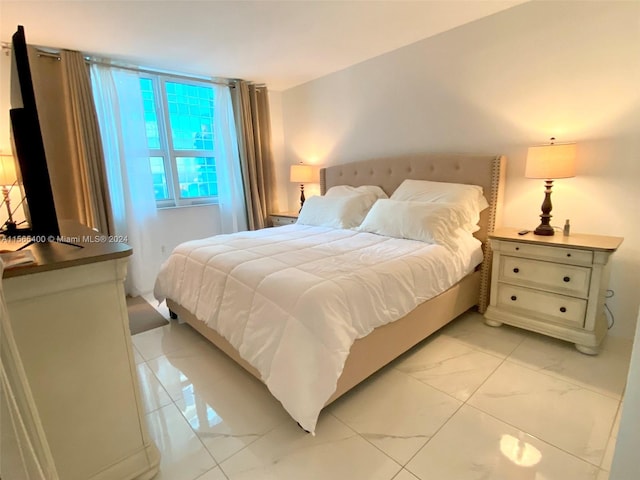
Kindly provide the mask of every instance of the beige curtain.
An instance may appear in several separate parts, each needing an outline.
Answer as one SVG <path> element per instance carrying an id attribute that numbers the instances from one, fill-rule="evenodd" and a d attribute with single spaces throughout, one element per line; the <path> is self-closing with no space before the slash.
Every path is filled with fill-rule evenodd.
<path id="1" fill-rule="evenodd" d="M 76 205 L 77 218 L 80 222 L 105 234 L 113 234 L 115 230 L 111 210 L 103 152 L 99 127 L 93 99 L 88 66 L 80 52 L 63 50 L 60 55 L 62 67 L 62 77 L 66 116 L 67 132 L 70 154 L 68 161 L 68 174 L 73 178 L 74 194 Z"/>
<path id="2" fill-rule="evenodd" d="M 232 91 L 232 98 L 235 116 L 241 166 L 247 212 L 248 226 L 251 231 L 267 227 L 268 213 L 278 210 L 275 204 L 275 184 L 274 167 L 271 149 L 271 135 L 269 106 L 267 89 L 263 86 L 257 86 L 244 81 L 237 81 Z"/>

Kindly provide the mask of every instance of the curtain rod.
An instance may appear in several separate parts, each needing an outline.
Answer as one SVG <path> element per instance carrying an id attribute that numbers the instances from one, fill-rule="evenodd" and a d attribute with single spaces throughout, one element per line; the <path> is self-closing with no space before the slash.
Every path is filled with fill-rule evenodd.
<path id="1" fill-rule="evenodd" d="M 60 61 L 60 57 L 59 53 L 52 51 L 45 50 L 41 48 L 37 47 L 33 47 L 39 57 L 47 57 L 54 58 Z M 12 50 L 12 45 L 7 42 L 2 42 L 1 45 L 2 51 L 8 56 Z M 30 46 L 32 45 L 27 45 Z"/>
<path id="2" fill-rule="evenodd" d="M 42 51 L 37 49 L 36 48 L 37 54 L 40 58 L 41 57 L 53 58 L 59 61 L 61 60 L 61 59 L 60 55 L 55 53 Z"/>
<path id="3" fill-rule="evenodd" d="M 90 64 L 100 65 L 127 70 L 134 71 L 140 73 L 146 73 L 156 75 L 162 75 L 170 77 L 184 79 L 193 81 L 194 80 L 204 81 L 216 84 L 233 87 L 238 80 L 234 79 L 222 79 L 203 76 L 193 75 L 194 76 L 173 73 L 160 70 L 156 70 L 149 68 L 139 67 L 127 65 L 122 65 L 111 63 L 107 61 L 89 57 L 85 57 L 85 61 Z"/>
<path id="4" fill-rule="evenodd" d="M 156 75 L 162 75 L 174 78 L 189 80 L 197 80 L 227 86 L 234 88 L 238 79 L 225 79 L 196 75 L 191 76 L 147 68 L 127 65 L 122 65 L 111 63 L 108 61 L 95 58 L 89 56 L 85 56 L 85 61 L 89 64 L 94 64 L 106 66 L 142 73 L 146 73 Z M 46 57 L 61 60 L 59 53 L 45 50 L 41 47 L 33 46 L 39 57 Z M 8 55 L 11 48 L 11 44 L 2 41 L 2 49 Z"/>

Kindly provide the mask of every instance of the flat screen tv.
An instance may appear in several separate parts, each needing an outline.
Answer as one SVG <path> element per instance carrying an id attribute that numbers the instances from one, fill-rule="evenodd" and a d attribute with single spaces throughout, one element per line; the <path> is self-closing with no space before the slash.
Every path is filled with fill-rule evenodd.
<path id="1" fill-rule="evenodd" d="M 9 236 L 16 235 L 30 235 L 38 241 L 57 239 L 60 234 L 42 134 L 37 108 L 26 40 L 23 26 L 19 26 L 12 38 L 12 58 L 10 111 L 11 127 L 15 156 L 17 157 L 19 170 L 19 179 L 26 201 L 24 205 L 25 213 L 30 228 L 4 228 L 2 233 Z"/>

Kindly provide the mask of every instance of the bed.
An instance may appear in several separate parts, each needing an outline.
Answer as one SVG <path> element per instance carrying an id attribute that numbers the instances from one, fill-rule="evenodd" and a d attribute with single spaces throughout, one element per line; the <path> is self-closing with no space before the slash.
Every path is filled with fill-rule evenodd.
<path id="1" fill-rule="evenodd" d="M 489 206 L 481 212 L 477 231 L 472 235 L 482 243 L 483 260 L 475 269 L 442 292 L 402 313 L 402 317 L 374 328 L 364 336 L 353 341 L 338 362 L 342 366 L 333 380 L 328 379 L 329 391 L 323 374 L 305 375 L 304 370 L 313 361 L 324 362 L 317 353 L 309 359 L 288 358 L 279 352 L 279 361 L 270 358 L 268 374 L 259 353 L 250 357 L 238 341 L 223 323 L 217 323 L 220 333 L 208 326 L 204 320 L 218 314 L 194 306 L 197 302 L 189 300 L 180 292 L 168 293 L 163 275 L 168 277 L 170 268 L 164 266 L 156 285 L 156 299 L 165 299 L 172 313 L 191 326 L 253 375 L 262 380 L 290 414 L 306 430 L 313 432 L 320 410 L 397 357 L 470 308 L 476 306 L 482 313 L 487 305 L 490 280 L 491 253 L 488 247 L 487 236 L 495 227 L 499 217 L 505 167 L 505 160 L 503 156 L 483 155 L 426 154 L 422 155 L 372 160 L 327 167 L 321 171 L 321 190 L 323 194 L 332 187 L 340 185 L 378 185 L 389 195 L 406 179 L 434 181 L 477 185 L 481 186 Z M 282 238 L 310 233 L 328 236 L 330 244 L 334 237 L 347 237 L 346 242 L 363 242 L 362 236 L 343 230 L 297 228 L 285 226 L 233 239 L 239 245 L 251 236 L 262 242 L 262 237 L 274 237 L 276 247 Z M 197 282 L 212 283 L 201 275 L 192 275 L 186 278 L 182 270 L 180 282 L 186 292 L 198 291 L 198 296 L 204 295 L 205 287 Z M 232 248 L 220 245 L 221 239 L 214 239 L 214 246 L 204 243 L 194 243 L 197 253 L 212 248 L 219 254 L 221 248 Z M 294 388 L 281 383 L 288 377 L 300 377 L 300 385 Z M 291 390 L 297 401 L 292 402 L 282 396 L 282 389 Z M 318 321 L 312 314 L 314 322 L 301 329 L 314 328 Z M 321 395 L 316 399 L 316 385 L 322 385 Z M 189 254 L 173 253 L 184 257 L 183 263 L 189 261 Z M 294 357 L 299 346 L 289 347 Z M 225 270 L 224 262 L 215 269 Z M 204 259 L 197 262 L 208 264 L 211 260 Z M 316 303 L 315 310 L 321 310 L 323 306 Z M 294 374 L 282 370 L 295 369 Z M 253 282 L 244 278 L 242 282 Z M 375 316 L 375 311 L 367 314 Z"/>

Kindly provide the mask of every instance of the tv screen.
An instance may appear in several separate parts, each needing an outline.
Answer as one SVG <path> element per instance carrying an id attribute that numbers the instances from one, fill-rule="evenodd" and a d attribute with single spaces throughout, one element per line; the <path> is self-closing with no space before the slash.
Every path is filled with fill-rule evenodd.
<path id="1" fill-rule="evenodd" d="M 42 134 L 37 108 L 25 34 L 23 26 L 19 26 L 12 38 L 11 104 L 10 117 L 14 151 L 18 161 L 19 171 L 19 180 L 26 198 L 25 212 L 30 228 L 9 231 L 5 228 L 3 232 L 6 235 L 29 235 L 52 239 L 56 239 L 60 234 Z"/>

